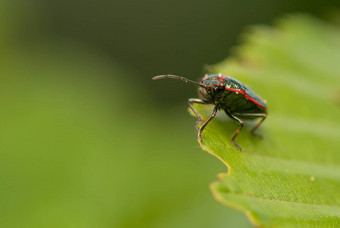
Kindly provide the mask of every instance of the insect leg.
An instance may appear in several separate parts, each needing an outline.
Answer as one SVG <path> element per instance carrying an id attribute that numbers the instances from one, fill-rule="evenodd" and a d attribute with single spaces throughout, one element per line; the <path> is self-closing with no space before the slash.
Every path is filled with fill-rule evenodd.
<path id="1" fill-rule="evenodd" d="M 194 98 L 190 98 L 188 101 L 189 106 L 191 109 L 195 114 L 197 118 L 197 120 L 195 124 L 195 128 L 197 132 L 199 130 L 198 127 L 198 126 L 202 119 L 201 115 L 199 113 L 193 106 L 194 103 L 203 104 L 208 104 L 202 100 Z"/>
<path id="2" fill-rule="evenodd" d="M 202 138 L 202 133 L 204 129 L 207 125 L 216 115 L 218 108 L 218 106 L 214 106 L 216 107 L 214 108 L 211 116 L 202 126 L 199 130 L 199 135 L 198 133 L 199 139 L 202 143 L 203 139 Z"/>
<path id="3" fill-rule="evenodd" d="M 262 137 L 258 135 L 255 132 L 255 130 L 259 128 L 262 123 L 265 119 L 266 118 L 266 114 L 264 113 L 233 113 L 236 115 L 241 116 L 256 117 L 262 117 L 262 118 L 251 131 L 252 134 L 258 137 Z"/>
<path id="4" fill-rule="evenodd" d="M 235 132 L 231 138 L 231 140 L 235 147 L 236 146 L 241 152 L 242 148 L 235 142 L 235 139 L 238 135 L 243 127 L 243 121 L 232 114 L 226 111 L 226 114 L 231 118 L 237 121 L 240 125 L 240 126 Z"/>

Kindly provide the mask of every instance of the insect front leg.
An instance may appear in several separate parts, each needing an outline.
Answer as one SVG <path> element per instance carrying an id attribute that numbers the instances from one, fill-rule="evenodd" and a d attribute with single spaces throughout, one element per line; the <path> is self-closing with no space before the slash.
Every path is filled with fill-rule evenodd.
<path id="1" fill-rule="evenodd" d="M 218 106 L 214 106 L 216 107 L 214 108 L 211 116 L 202 126 L 199 130 L 199 135 L 198 133 L 199 139 L 202 143 L 203 139 L 202 138 L 202 133 L 204 129 L 207 125 L 216 115 L 218 108 Z"/>
<path id="2" fill-rule="evenodd" d="M 201 115 L 199 113 L 193 106 L 194 103 L 201 104 L 207 104 L 207 103 L 200 99 L 192 98 L 191 97 L 188 101 L 189 106 L 191 109 L 195 114 L 197 118 L 197 120 L 195 124 L 195 127 L 196 131 L 199 131 L 198 125 L 199 125 L 202 119 Z"/>
<path id="3" fill-rule="evenodd" d="M 240 125 L 240 126 L 235 132 L 231 138 L 231 140 L 235 147 L 236 146 L 241 152 L 242 148 L 235 142 L 235 139 L 238 135 L 243 127 L 243 121 L 227 111 L 226 110 L 226 114 L 231 118 L 237 121 Z"/>
<path id="4" fill-rule="evenodd" d="M 256 117 L 262 117 L 261 119 L 251 131 L 252 134 L 260 138 L 261 138 L 261 136 L 255 133 L 255 130 L 259 128 L 262 123 L 265 119 L 266 118 L 266 114 L 264 113 L 234 113 L 234 114 L 239 116 Z"/>

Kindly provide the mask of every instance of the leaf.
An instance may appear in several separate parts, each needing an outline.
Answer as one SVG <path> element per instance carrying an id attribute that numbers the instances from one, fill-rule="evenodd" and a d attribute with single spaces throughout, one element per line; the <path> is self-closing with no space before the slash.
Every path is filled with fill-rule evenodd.
<path id="1" fill-rule="evenodd" d="M 219 202 L 244 212 L 254 225 L 264 227 L 340 227 L 340 221 L 340 101 L 340 32 L 339 28 L 304 15 L 293 15 L 280 20 L 276 27 L 256 26 L 245 36 L 246 42 L 237 49 L 237 54 L 214 66 L 213 70 L 236 78 L 249 86 L 262 97 L 267 100 L 269 115 L 258 130 L 264 139 L 260 139 L 250 134 L 249 130 L 257 121 L 247 122 L 246 126 L 235 140 L 244 148 L 240 153 L 232 144 L 230 138 L 238 126 L 222 112 L 203 131 L 202 149 L 215 156 L 228 166 L 228 173 L 219 174 L 219 180 L 211 184 L 212 193 Z M 209 116 L 213 107 L 197 105 L 198 109 L 206 120 Z"/>

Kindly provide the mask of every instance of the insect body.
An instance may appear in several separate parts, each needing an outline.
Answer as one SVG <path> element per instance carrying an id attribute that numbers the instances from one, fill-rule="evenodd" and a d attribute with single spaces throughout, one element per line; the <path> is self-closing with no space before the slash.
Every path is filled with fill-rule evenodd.
<path id="1" fill-rule="evenodd" d="M 192 98 L 188 100 L 189 106 L 198 118 L 195 127 L 198 132 L 199 139 L 202 141 L 202 132 L 209 122 L 215 117 L 218 110 L 224 110 L 228 116 L 239 123 L 239 127 L 232 136 L 231 139 L 232 143 L 241 151 L 241 147 L 235 142 L 235 139 L 243 127 L 243 121 L 240 119 L 247 119 L 262 118 L 251 131 L 253 133 L 262 123 L 266 117 L 267 113 L 267 107 L 265 101 L 252 90 L 251 88 L 232 77 L 220 74 L 213 74 L 211 75 L 205 75 L 200 83 L 179 76 L 171 75 L 162 75 L 153 77 L 153 80 L 163 79 L 166 78 L 177 79 L 198 85 L 198 92 L 200 99 Z M 199 128 L 202 118 L 198 111 L 193 106 L 194 103 L 203 104 L 214 104 L 215 106 L 209 119 Z"/>

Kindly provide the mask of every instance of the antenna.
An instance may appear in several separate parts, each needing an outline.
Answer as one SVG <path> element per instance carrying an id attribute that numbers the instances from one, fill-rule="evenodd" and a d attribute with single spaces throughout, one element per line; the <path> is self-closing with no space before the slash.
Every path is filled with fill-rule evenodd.
<path id="1" fill-rule="evenodd" d="M 197 82 L 193 81 L 183 77 L 174 75 L 158 75 L 160 76 L 156 76 L 151 79 L 153 80 L 157 80 L 167 78 L 174 79 L 178 79 L 183 81 L 187 83 L 189 83 L 187 82 L 191 83 L 201 86 L 201 84 Z"/>

